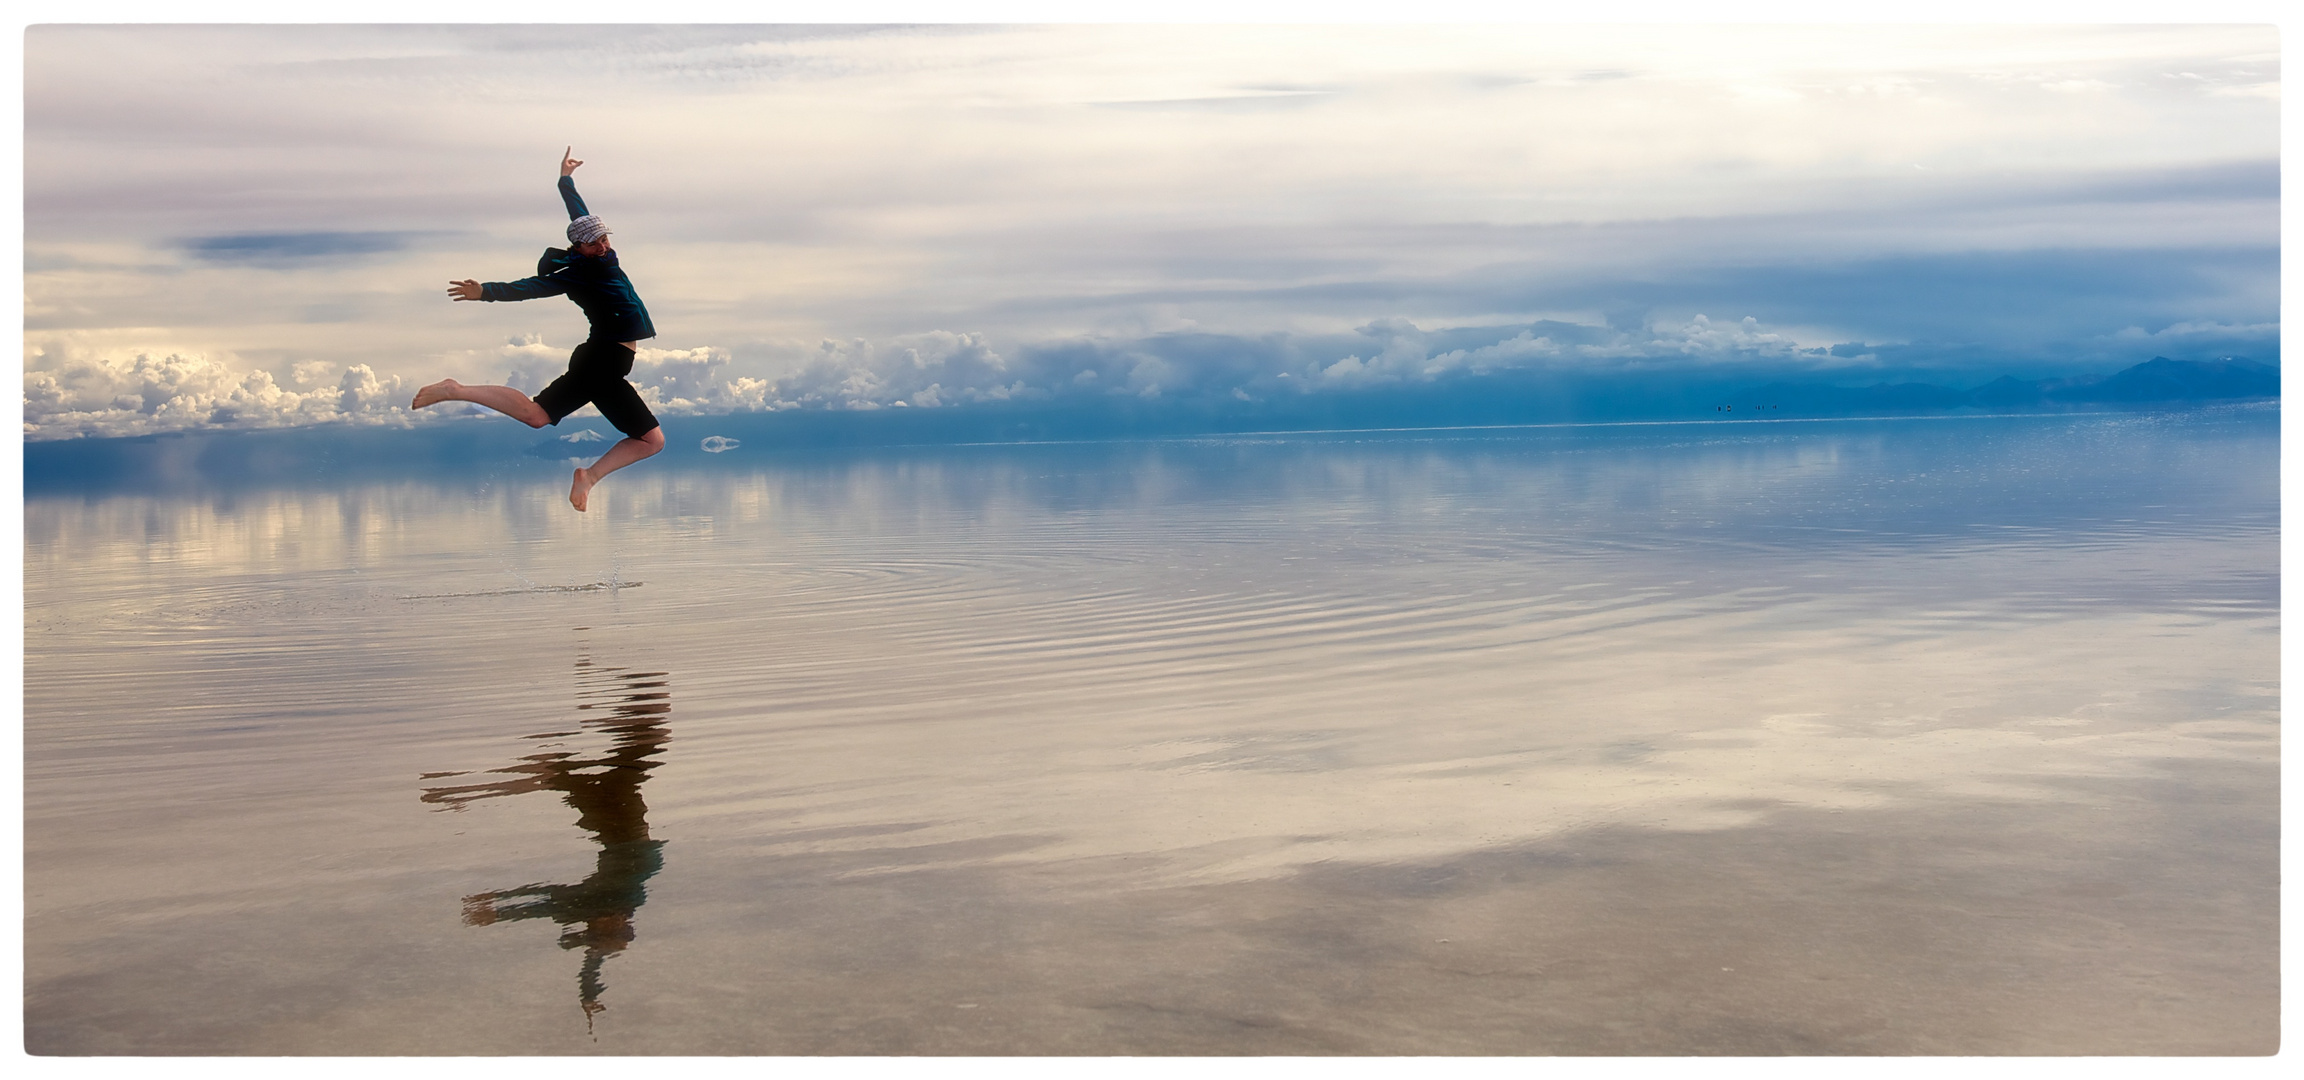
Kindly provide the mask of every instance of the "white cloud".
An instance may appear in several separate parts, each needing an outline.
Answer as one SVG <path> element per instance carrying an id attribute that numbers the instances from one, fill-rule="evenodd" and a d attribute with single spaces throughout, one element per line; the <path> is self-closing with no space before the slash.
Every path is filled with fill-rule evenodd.
<path id="1" fill-rule="evenodd" d="M 1826 352 L 1830 345 L 1804 346 L 1786 333 L 1765 329 L 1754 316 L 1720 324 L 1700 313 L 1685 323 L 1626 330 L 1564 324 L 1562 329 L 1578 331 L 1584 341 L 1559 341 L 1533 330 L 1523 330 L 1483 346 L 1433 351 L 1428 343 L 1435 335 L 1402 318 L 1385 319 L 1362 327 L 1359 332 L 1380 342 L 1382 347 L 1365 356 L 1357 352 L 1331 362 L 1313 361 L 1292 373 L 1300 390 L 1428 383 L 1451 377 L 1487 375 L 1498 371 L 1540 369 L 1590 373 L 1669 366 L 1677 368 L 1752 365 L 1826 367 L 1848 363 Z"/>
<path id="2" fill-rule="evenodd" d="M 381 380 L 369 365 L 359 364 L 347 368 L 339 381 L 337 409 L 348 416 L 390 409 L 389 398 L 396 396 L 399 386 L 399 379 Z"/>
<path id="3" fill-rule="evenodd" d="M 381 376 L 364 364 L 338 371 L 317 361 L 296 364 L 296 382 L 310 389 L 285 390 L 268 371 L 244 367 L 228 356 L 173 352 L 102 353 L 58 347 L 30 352 L 24 380 L 25 437 L 33 439 L 138 435 L 203 428 L 257 428 L 298 426 L 322 423 L 406 423 L 406 410 L 393 403 L 406 389 L 398 377 Z"/>
<path id="4" fill-rule="evenodd" d="M 796 371 L 781 378 L 756 382 L 749 380 L 741 396 L 753 398 L 757 407 L 772 409 L 802 408 L 869 409 L 903 404 L 910 407 L 936 407 L 1048 394 L 1045 386 L 1033 386 L 1012 375 L 1009 362 L 978 334 L 932 331 L 876 343 L 862 339 L 826 340 Z"/>
<path id="5" fill-rule="evenodd" d="M 548 345 L 540 334 L 518 335 L 487 353 L 478 363 L 484 370 L 503 372 L 500 381 L 530 394 L 536 393 L 566 371 L 571 348 Z M 483 380 L 494 381 L 496 375 L 482 375 Z"/>
<path id="6" fill-rule="evenodd" d="M 2184 321 L 2171 324 L 2157 331 L 2148 331 L 2139 326 L 2128 326 L 2110 336 L 2115 340 L 2125 342 L 2176 344 L 2189 341 L 2224 339 L 2276 337 L 2279 327 L 2278 323 L 2233 324 L 2202 321 Z"/>

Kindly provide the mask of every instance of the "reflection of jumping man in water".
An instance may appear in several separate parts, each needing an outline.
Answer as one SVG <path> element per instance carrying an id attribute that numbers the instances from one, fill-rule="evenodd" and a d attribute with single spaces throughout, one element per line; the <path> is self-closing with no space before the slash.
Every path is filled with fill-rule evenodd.
<path id="1" fill-rule="evenodd" d="M 585 710 L 607 707 L 608 716 L 583 720 L 582 727 L 607 732 L 613 742 L 605 754 L 583 757 L 557 750 L 524 756 L 518 764 L 491 771 L 513 777 L 491 782 L 425 789 L 421 801 L 459 810 L 472 801 L 543 790 L 557 792 L 578 814 L 577 825 L 601 845 L 592 874 L 575 884 L 535 883 L 465 896 L 463 921 L 472 926 L 545 917 L 563 926 L 559 947 L 586 951 L 579 975 L 579 1001 L 588 1018 L 602 1010 L 603 962 L 635 940 L 633 917 L 646 900 L 646 882 L 661 869 L 663 841 L 651 838 L 641 788 L 670 737 L 666 726 L 670 694 L 665 673 L 597 667 L 585 659 L 578 664 Z M 459 774 L 427 774 L 433 778 Z"/>
<path id="2" fill-rule="evenodd" d="M 574 186 L 571 173 L 583 163 L 564 152 L 558 186 L 572 220 L 566 232 L 572 249 L 549 248 L 539 262 L 536 276 L 512 282 L 454 281 L 448 291 L 453 301 L 514 301 L 566 294 L 583 310 L 590 323 L 590 337 L 571 354 L 568 371 L 533 398 L 510 386 L 466 386 L 448 378 L 420 389 L 410 406 L 415 409 L 450 400 L 477 403 L 536 427 L 554 425 L 584 404 L 591 403 L 625 436 L 589 468 L 576 468 L 568 499 L 579 512 L 587 509 L 589 490 L 607 474 L 662 450 L 664 436 L 654 416 L 626 377 L 632 369 L 638 341 L 656 336 L 649 316 L 609 243 L 609 231 L 598 217 L 590 214 Z"/>

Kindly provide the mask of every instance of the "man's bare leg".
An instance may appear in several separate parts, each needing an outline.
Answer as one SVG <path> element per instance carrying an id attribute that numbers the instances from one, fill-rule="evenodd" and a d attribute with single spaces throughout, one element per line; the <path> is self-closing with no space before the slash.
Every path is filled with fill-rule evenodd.
<path id="1" fill-rule="evenodd" d="M 496 385 L 466 386 L 450 378 L 419 389 L 411 405 L 411 409 L 420 409 L 444 401 L 456 400 L 475 403 L 512 417 L 532 427 L 540 428 L 551 423 L 550 415 L 526 394 L 512 387 Z"/>
<path id="2" fill-rule="evenodd" d="M 579 511 L 587 510 L 588 492 L 605 476 L 625 466 L 659 452 L 665 443 L 661 427 L 657 427 L 638 438 L 627 437 L 613 446 L 589 468 L 579 467 L 574 472 L 568 501 Z"/>

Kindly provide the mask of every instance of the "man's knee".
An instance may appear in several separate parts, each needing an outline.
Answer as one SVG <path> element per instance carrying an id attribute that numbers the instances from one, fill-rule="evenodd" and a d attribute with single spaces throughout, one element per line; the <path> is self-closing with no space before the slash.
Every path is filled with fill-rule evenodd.
<path id="1" fill-rule="evenodd" d="M 648 453 L 652 455 L 662 449 L 665 443 L 664 436 L 660 426 L 652 429 L 637 438 L 648 448 Z"/>

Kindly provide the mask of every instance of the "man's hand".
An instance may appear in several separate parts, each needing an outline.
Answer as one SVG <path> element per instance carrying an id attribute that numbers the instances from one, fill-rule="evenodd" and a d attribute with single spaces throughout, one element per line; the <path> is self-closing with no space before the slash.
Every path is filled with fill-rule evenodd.
<path id="1" fill-rule="evenodd" d="M 475 280 L 468 279 L 460 281 L 452 281 L 451 286 L 447 291 L 453 301 L 477 301 L 483 298 L 482 286 Z"/>
<path id="2" fill-rule="evenodd" d="M 576 168 L 583 164 L 582 160 L 575 159 L 571 156 L 572 150 L 572 144 L 564 152 L 563 159 L 560 165 L 560 176 L 565 177 L 570 176 Z"/>

